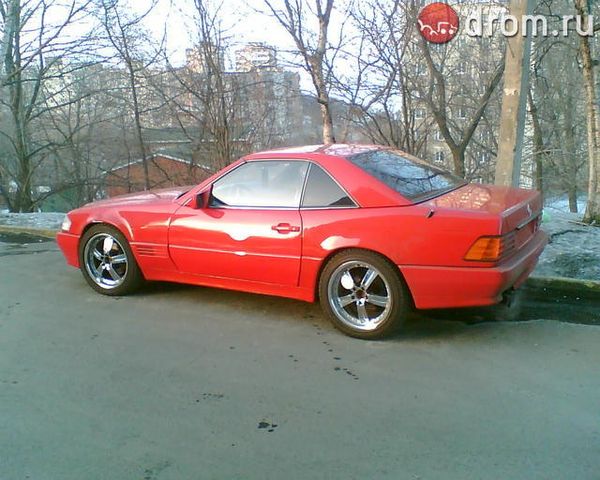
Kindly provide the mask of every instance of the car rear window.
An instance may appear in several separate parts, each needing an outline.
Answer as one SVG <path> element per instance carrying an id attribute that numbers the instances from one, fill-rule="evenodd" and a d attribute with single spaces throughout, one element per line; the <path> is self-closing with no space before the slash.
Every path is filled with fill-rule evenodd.
<path id="1" fill-rule="evenodd" d="M 400 153 L 392 150 L 373 150 L 346 157 L 353 163 L 361 168 L 410 200 L 419 201 L 434 197 L 448 191 L 458 188 L 466 183 L 463 179 L 418 159 L 408 158 Z"/>

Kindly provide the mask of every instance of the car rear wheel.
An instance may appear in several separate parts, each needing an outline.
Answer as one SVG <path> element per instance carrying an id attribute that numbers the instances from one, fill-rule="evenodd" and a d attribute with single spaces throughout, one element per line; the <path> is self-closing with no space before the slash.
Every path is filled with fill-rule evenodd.
<path id="1" fill-rule="evenodd" d="M 139 287 L 142 282 L 143 278 L 126 238 L 116 229 L 107 225 L 99 225 L 91 228 L 84 234 L 80 243 L 79 252 L 80 267 L 84 277 L 90 286 L 99 293 L 114 296 L 124 295 L 130 293 Z"/>
<path id="2" fill-rule="evenodd" d="M 332 257 L 325 266 L 320 277 L 319 290 L 320 301 L 323 309 L 336 328 L 351 336 L 366 339 L 373 339 L 385 337 L 397 329 L 404 321 L 409 309 L 409 296 L 403 280 L 395 268 L 384 258 L 372 252 L 359 250 L 346 250 Z"/>

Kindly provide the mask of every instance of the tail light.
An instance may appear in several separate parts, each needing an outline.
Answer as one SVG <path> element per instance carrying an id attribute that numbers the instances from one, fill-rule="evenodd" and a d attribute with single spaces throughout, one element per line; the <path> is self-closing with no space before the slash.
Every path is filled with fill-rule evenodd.
<path id="1" fill-rule="evenodd" d="M 501 236 L 484 236 L 477 239 L 469 249 L 464 258 L 464 259 L 468 261 L 493 262 L 497 262 L 509 255 L 514 249 L 515 244 L 513 231 L 509 234 Z"/>

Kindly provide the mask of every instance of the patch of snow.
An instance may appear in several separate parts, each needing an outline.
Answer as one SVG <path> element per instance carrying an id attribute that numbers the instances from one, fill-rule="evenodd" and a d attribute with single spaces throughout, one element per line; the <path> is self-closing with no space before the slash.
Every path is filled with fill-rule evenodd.
<path id="1" fill-rule="evenodd" d="M 541 228 L 549 234 L 549 243 L 542 254 L 534 274 L 540 276 L 554 276 L 585 279 L 600 281 L 600 227 L 588 225 L 581 223 L 583 213 L 578 214 L 568 213 L 568 202 L 564 204 L 559 204 L 554 208 L 545 207 Z"/>
<path id="2" fill-rule="evenodd" d="M 49 212 L 23 213 L 16 213 L 0 212 L 0 225 L 12 226 L 38 229 L 59 230 L 65 216 L 65 213 Z"/>
<path id="3" fill-rule="evenodd" d="M 557 197 L 550 197 L 545 200 L 544 210 L 552 212 L 555 211 L 570 213 L 568 197 L 564 196 L 559 196 Z M 578 212 L 583 213 L 585 209 L 587 201 L 587 196 L 583 195 L 580 195 L 577 200 Z"/>

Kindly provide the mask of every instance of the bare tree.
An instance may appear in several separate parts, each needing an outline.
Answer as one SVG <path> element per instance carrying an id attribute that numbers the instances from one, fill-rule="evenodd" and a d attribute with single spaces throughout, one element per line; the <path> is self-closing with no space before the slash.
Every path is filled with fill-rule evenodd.
<path id="1" fill-rule="evenodd" d="M 149 15 L 156 5 L 156 0 L 152 0 L 149 6 L 140 14 L 133 14 L 123 6 L 123 1 L 117 0 L 99 0 L 100 11 L 100 21 L 108 41 L 114 50 L 118 59 L 124 66 L 126 73 L 128 88 L 131 100 L 131 111 L 133 115 L 137 144 L 142 161 L 145 187 L 147 189 L 151 188 L 148 164 L 148 154 L 143 135 L 143 123 L 142 116 L 144 111 L 142 103 L 142 77 L 147 70 L 158 58 L 161 47 L 154 52 L 149 57 L 142 47 L 152 43 L 141 27 L 141 23 Z"/>
<path id="2" fill-rule="evenodd" d="M 431 47 L 424 38 L 419 36 L 419 46 L 429 72 L 428 82 L 425 89 L 419 85 L 423 97 L 452 155 L 454 173 L 464 177 L 466 173 L 465 162 L 465 154 L 467 147 L 471 141 L 475 132 L 483 117 L 492 95 L 502 78 L 504 69 L 504 62 L 499 61 L 490 73 L 485 75 L 485 79 L 480 77 L 481 92 L 477 96 L 472 108 L 461 110 L 461 122 L 453 125 L 450 121 L 450 105 L 448 93 L 449 87 L 449 79 L 454 74 L 444 69 L 444 62 L 436 62 L 432 56 Z M 453 61 L 451 65 L 458 70 L 463 69 L 462 65 L 466 63 L 466 69 L 470 71 L 474 67 L 464 60 Z M 454 85 L 458 83 L 454 77 Z M 461 74 L 468 74 L 464 70 Z"/>
<path id="3" fill-rule="evenodd" d="M 240 97 L 240 85 L 236 76 L 226 73 L 224 64 L 225 34 L 220 17 L 222 5 L 213 8 L 207 0 L 194 0 L 195 16 L 193 38 L 196 45 L 188 50 L 187 66 L 181 68 L 175 67 L 166 59 L 170 74 L 178 87 L 175 93 L 166 98 L 173 106 L 173 114 L 177 119 L 179 126 L 193 145 L 194 151 L 202 151 L 212 157 L 210 162 L 215 169 L 222 168 L 233 161 L 236 151 L 235 145 L 243 135 L 239 128 L 238 116 L 242 114 L 243 106 Z"/>
<path id="4" fill-rule="evenodd" d="M 322 119 L 323 143 L 335 143 L 334 129 L 329 94 L 330 85 L 328 80 L 330 75 L 328 69 L 326 55 L 329 47 L 328 42 L 329 29 L 334 0 L 283 0 L 283 7 L 279 7 L 273 0 L 263 0 L 273 16 L 292 38 L 296 46 L 297 52 L 303 60 L 303 67 L 309 74 L 313 84 L 320 107 Z M 317 29 L 316 33 L 308 28 L 310 14 L 317 22 Z"/>
<path id="5" fill-rule="evenodd" d="M 101 194 L 105 171 L 113 167 L 123 156 L 121 142 L 115 140 L 118 130 L 113 123 L 127 116 L 120 96 L 113 93 L 120 88 L 119 82 L 122 78 L 100 64 L 88 64 L 68 77 L 57 78 L 53 83 L 53 88 L 61 92 L 61 97 L 66 100 L 60 107 L 49 109 L 40 126 L 46 138 L 53 140 L 53 145 L 50 149 L 49 163 L 53 166 L 48 173 L 53 185 L 53 194 L 63 188 L 62 197 L 63 203 L 73 207 L 95 200 Z"/>
<path id="6" fill-rule="evenodd" d="M 535 184 L 549 198 L 556 194 L 566 193 L 570 211 L 576 213 L 578 209 L 578 194 L 584 190 L 583 185 L 587 163 L 585 149 L 585 107 L 581 93 L 581 80 L 571 73 L 579 68 L 577 56 L 579 42 L 576 35 L 565 38 L 547 37 L 538 37 L 533 39 L 532 57 L 528 101 L 532 129 L 531 146 L 531 157 L 533 161 Z M 562 15 L 572 12 L 572 1 L 541 0 L 536 7 L 536 14 L 544 15 L 548 20 L 550 29 L 559 30 L 562 26 Z"/>
<path id="7" fill-rule="evenodd" d="M 411 59 L 407 52 L 407 48 L 411 40 L 412 27 L 403 13 L 403 2 L 399 0 L 384 2 L 380 0 L 369 0 L 354 3 L 350 12 L 353 30 L 357 33 L 350 43 L 350 48 L 341 50 L 340 56 L 351 61 L 342 72 L 334 76 L 334 87 L 336 93 L 349 103 L 347 123 L 353 122 L 372 142 L 396 147 L 413 154 L 420 154 L 428 136 L 422 133 L 427 129 L 426 120 L 415 118 L 415 96 L 410 84 L 415 81 L 408 78 L 415 73 L 410 69 Z"/>
<path id="8" fill-rule="evenodd" d="M 537 189 L 543 193 L 544 191 L 544 167 L 543 156 L 546 152 L 543 134 L 537 106 L 534 100 L 531 87 L 528 90 L 528 103 L 529 113 L 532 119 L 533 133 L 533 154 L 535 170 L 535 185 Z"/>
<path id="9" fill-rule="evenodd" d="M 75 39 L 61 36 L 69 26 L 85 15 L 90 1 L 73 0 L 67 3 L 50 0 L 41 1 L 21 0 L 0 0 L 1 39 L 0 48 L 0 85 L 4 93 L 0 97 L 0 107 L 7 110 L 7 123 L 0 129 L 0 133 L 10 145 L 10 154 L 2 157 L 0 164 L 0 185 L 11 210 L 25 212 L 33 210 L 36 202 L 32 193 L 34 173 L 52 142 L 37 139 L 34 126 L 49 109 L 56 108 L 66 102 L 58 92 L 49 93 L 55 97 L 53 103 L 47 104 L 43 89 L 56 77 L 67 75 L 72 67 L 63 65 L 61 58 L 68 53 L 73 56 L 81 55 L 88 45 L 80 38 Z M 6 186 L 6 179 L 17 184 L 14 197 Z"/>
<path id="10" fill-rule="evenodd" d="M 582 64 L 583 82 L 585 93 L 587 115 L 588 165 L 589 169 L 588 188 L 588 197 L 586 209 L 583 220 L 588 223 L 600 223 L 600 121 L 597 100 L 596 88 L 590 42 L 587 36 L 581 35 L 579 41 L 579 52 Z M 576 13 L 581 17 L 583 26 L 587 24 L 589 13 L 588 0 L 574 0 Z"/>
<path id="11" fill-rule="evenodd" d="M 171 108 L 171 116 L 177 120 L 179 128 L 191 144 L 193 151 L 192 163 L 197 163 L 202 156 L 208 159 L 203 162 L 218 170 L 230 163 L 236 158 L 256 148 L 266 148 L 280 144 L 288 135 L 289 116 L 281 113 L 288 111 L 287 104 L 291 96 L 298 94 L 293 91 L 292 78 L 296 76 L 290 72 L 283 72 L 276 68 L 242 71 L 230 71 L 225 62 L 226 52 L 231 46 L 231 41 L 222 18 L 222 4 L 215 4 L 207 0 L 194 0 L 195 14 L 192 35 L 194 47 L 187 50 L 187 64 L 183 67 L 172 66 L 166 57 L 170 79 L 166 78 L 162 86 L 156 85 L 157 89 Z M 170 84 L 175 88 L 164 88 Z"/>

